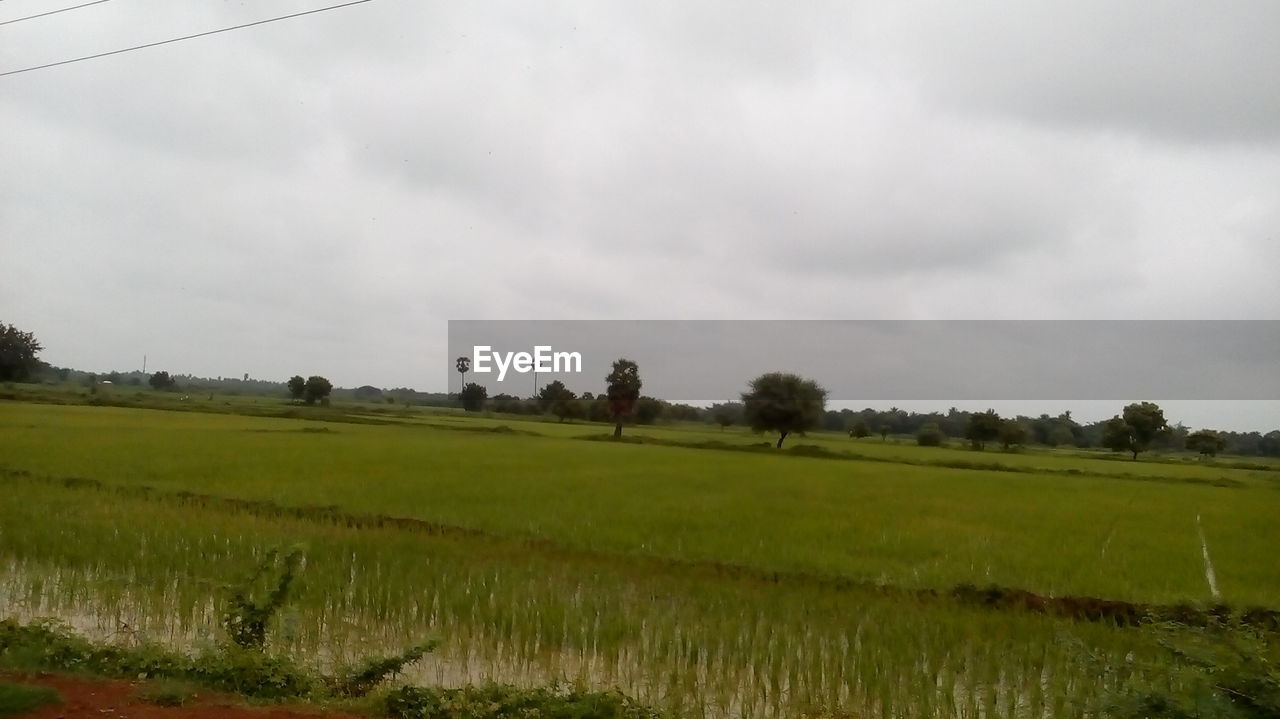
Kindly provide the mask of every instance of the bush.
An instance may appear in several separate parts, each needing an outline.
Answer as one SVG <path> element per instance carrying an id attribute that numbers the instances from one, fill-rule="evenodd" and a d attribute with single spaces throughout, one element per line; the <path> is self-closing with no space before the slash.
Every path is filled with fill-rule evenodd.
<path id="1" fill-rule="evenodd" d="M 355 697 L 364 696 L 377 685 L 389 677 L 399 674 L 404 667 L 419 660 L 438 646 L 438 641 L 432 640 L 409 648 L 397 655 L 367 660 L 364 664 L 350 670 L 334 682 L 334 693 L 343 696 Z"/>
<path id="2" fill-rule="evenodd" d="M 257 698 L 276 699 L 308 696 L 319 688 L 320 682 L 303 668 L 287 657 L 267 655 L 256 650 L 228 647 L 220 650 L 209 650 L 197 656 L 188 669 L 179 676 L 215 689 Z"/>
<path id="3" fill-rule="evenodd" d="M 916 439 L 918 446 L 925 446 L 934 447 L 941 446 L 945 442 L 946 436 L 936 423 L 927 423 L 917 432 Z"/>
<path id="4" fill-rule="evenodd" d="M 261 650 L 265 643 L 267 624 L 289 598 L 289 593 L 304 557 L 301 548 L 295 548 L 281 558 L 278 548 L 269 550 L 252 575 L 245 582 L 231 588 L 222 620 L 223 627 L 234 644 L 242 648 Z M 265 580 L 271 587 L 269 591 L 263 591 L 261 585 Z M 266 595 L 258 598 L 251 596 L 256 593 Z"/>
<path id="5" fill-rule="evenodd" d="M 188 680 L 217 689 L 260 698 L 305 697 L 316 688 L 317 682 L 308 672 L 287 658 L 270 656 L 258 651 L 233 647 L 209 650 L 194 658 L 151 645 L 132 648 L 108 644 L 96 644 L 73 633 L 62 625 L 47 619 L 23 626 L 11 620 L 0 621 L 0 661 L 5 667 L 45 671 L 72 671 L 112 677 Z"/>

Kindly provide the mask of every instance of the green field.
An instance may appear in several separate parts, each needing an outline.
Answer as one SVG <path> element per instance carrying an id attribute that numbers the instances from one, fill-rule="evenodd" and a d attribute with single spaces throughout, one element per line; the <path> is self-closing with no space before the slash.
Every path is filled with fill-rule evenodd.
<path id="1" fill-rule="evenodd" d="M 1155 651 L 1149 631 L 1029 612 L 973 607 L 945 596 L 957 584 L 996 585 L 1054 597 L 1072 595 L 1166 605 L 1184 603 L 1280 608 L 1279 470 L 1263 465 L 1165 460 L 1132 462 L 1076 452 L 975 452 L 818 433 L 795 439 L 799 452 L 754 449 L 769 438 L 699 426 L 631 428 L 645 443 L 592 442 L 606 427 L 365 407 L 313 412 L 262 401 L 226 410 L 293 417 L 1 402 L 0 615 L 59 616 L 100 637 L 127 631 L 182 646 L 211 641 L 217 634 L 217 589 L 272 545 L 304 543 L 309 556 L 297 603 L 272 641 L 324 664 L 436 634 L 445 644 L 412 678 L 442 685 L 495 679 L 529 685 L 561 680 L 624 690 L 677 716 L 793 716 L 815 707 L 862 716 L 1081 716 L 1111 681 L 1084 657 L 1117 663 Z M 1216 581 L 1207 581 L 1206 552 Z"/>

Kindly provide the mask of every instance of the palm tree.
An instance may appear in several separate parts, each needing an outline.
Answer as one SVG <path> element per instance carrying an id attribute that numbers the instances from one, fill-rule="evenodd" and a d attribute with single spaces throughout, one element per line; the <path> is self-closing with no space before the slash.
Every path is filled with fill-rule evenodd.
<path id="1" fill-rule="evenodd" d="M 471 359 L 466 356 L 460 356 L 456 359 L 455 366 L 462 378 L 462 381 L 459 387 L 465 387 L 465 374 L 471 369 Z"/>

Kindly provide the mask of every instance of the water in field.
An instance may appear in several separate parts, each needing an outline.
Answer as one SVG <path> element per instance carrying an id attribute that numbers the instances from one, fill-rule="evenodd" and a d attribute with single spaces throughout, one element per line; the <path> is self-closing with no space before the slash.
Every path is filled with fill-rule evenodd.
<path id="1" fill-rule="evenodd" d="M 282 614 L 273 637 L 273 651 L 288 651 L 327 668 L 439 635 L 444 645 L 403 677 L 415 683 L 448 686 L 494 681 L 531 686 L 560 682 L 600 689 L 616 688 L 680 717 L 789 717 L 814 707 L 900 717 L 1081 716 L 1080 697 L 1098 696 L 1104 689 L 1071 640 L 1119 653 L 1133 637 L 1131 632 L 1020 615 L 1012 616 L 783 588 L 717 587 L 655 577 L 652 583 L 598 576 L 579 582 L 564 574 L 511 571 L 489 564 L 468 569 L 425 556 L 418 572 L 406 573 L 357 554 L 335 569 L 313 554 L 296 605 Z M 216 583 L 190 575 L 166 578 L 145 566 L 72 568 L 6 557 L 0 591 L 2 613 L 23 619 L 56 616 L 88 636 L 122 642 L 152 641 L 192 648 L 220 640 Z"/>

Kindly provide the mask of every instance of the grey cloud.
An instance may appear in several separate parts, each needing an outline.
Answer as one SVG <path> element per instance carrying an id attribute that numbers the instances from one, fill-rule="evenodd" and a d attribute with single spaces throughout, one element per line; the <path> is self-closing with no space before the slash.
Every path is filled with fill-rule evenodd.
<path id="1" fill-rule="evenodd" d="M 1170 23 L 1145 29 L 1133 5 L 1048 10 L 891 3 L 601 5 L 577 3 L 460 5 L 381 0 L 345 10 L 0 80 L 0 252 L 13 280 L 0 283 L 0 314 L 45 338 L 49 360 L 94 369 L 129 366 L 143 349 L 175 371 L 283 377 L 311 366 L 341 383 L 430 386 L 448 318 L 1264 317 L 1280 309 L 1275 283 L 1280 151 L 1269 139 L 1275 90 L 1250 78 L 1275 75 L 1274 44 L 1257 45 L 1267 6 L 1169 6 Z M 309 7 L 303 0 L 187 6 L 139 0 L 4 30 L 0 63 L 10 67 L 222 26 Z M 1178 49 L 1212 40 L 1213 52 Z"/>
<path id="2" fill-rule="evenodd" d="M 1274 79 L 1280 60 L 1280 47 L 1274 40 L 1274 28 L 1280 25 L 1280 5 L 1246 0 L 1207 3 L 1185 0 L 1153 4 L 1129 0 L 1039 4 L 1012 9 L 1008 4 L 988 0 L 961 4 L 929 2 L 894 3 L 887 11 L 874 13 L 876 31 L 867 38 L 884 51 L 895 54 L 914 76 L 922 79 L 929 91 L 958 106 L 1009 114 L 1040 123 L 1157 136 L 1176 142 L 1204 140 L 1252 142 L 1280 140 L 1280 92 Z"/>

